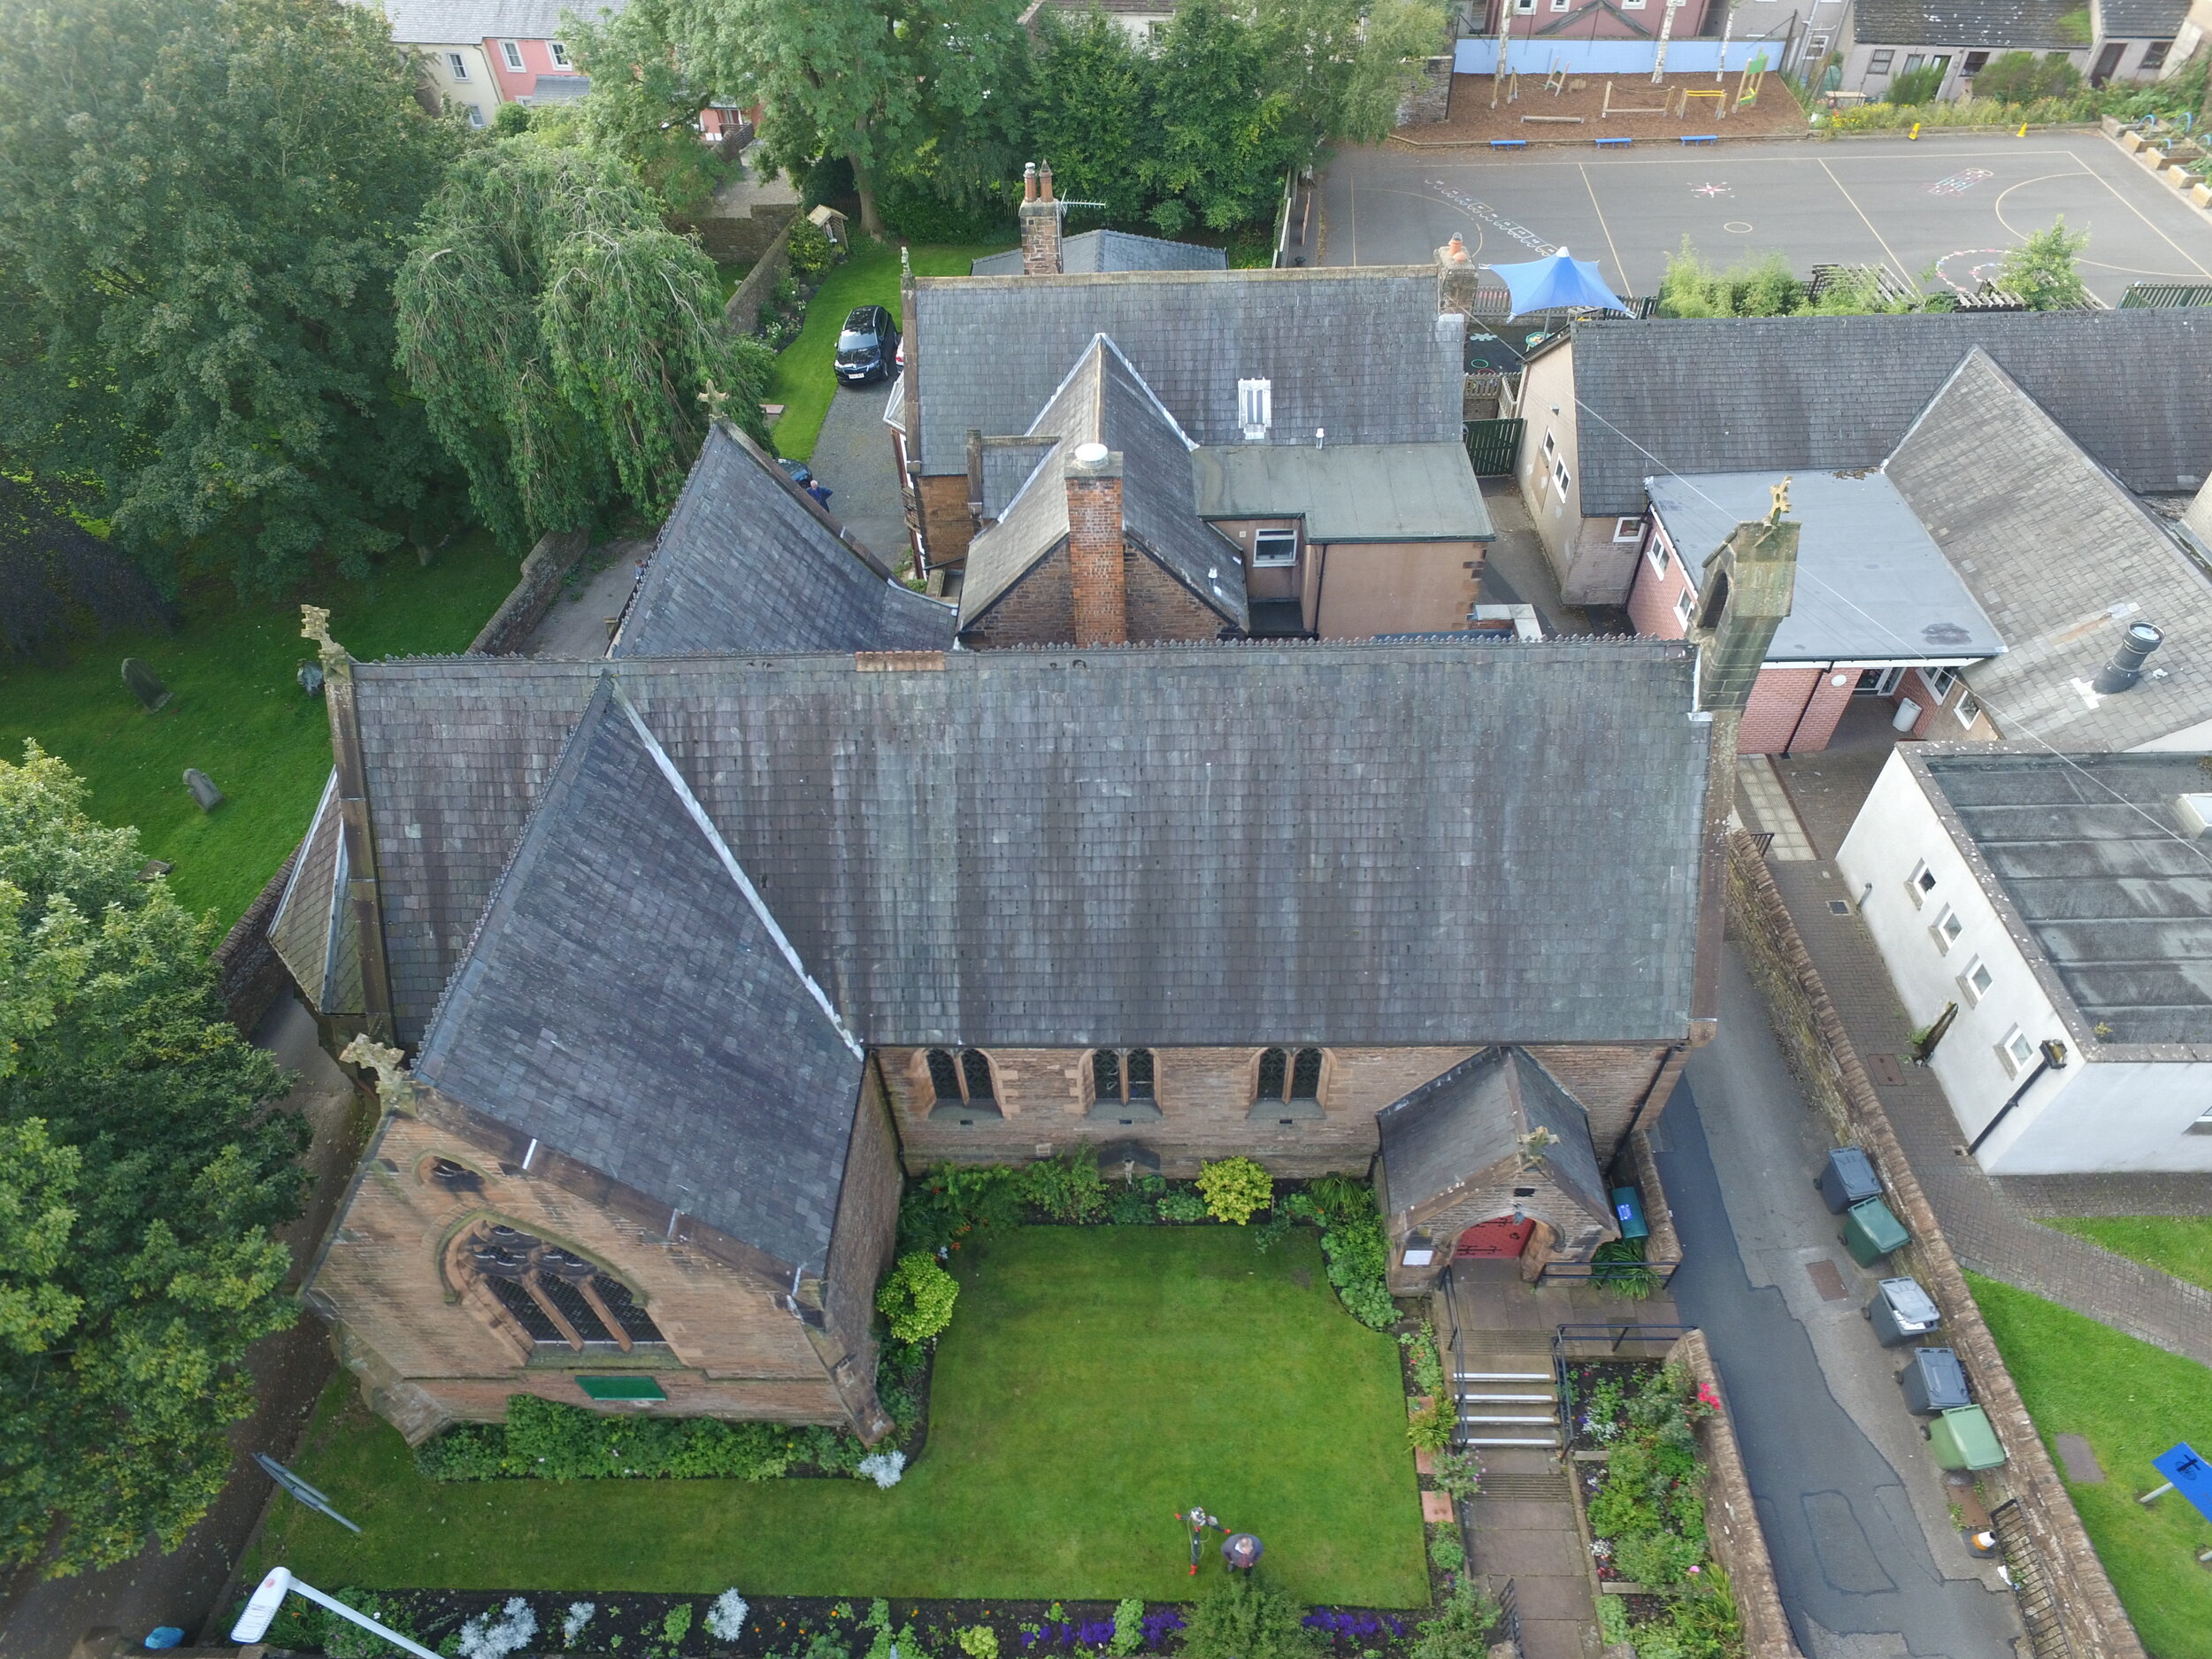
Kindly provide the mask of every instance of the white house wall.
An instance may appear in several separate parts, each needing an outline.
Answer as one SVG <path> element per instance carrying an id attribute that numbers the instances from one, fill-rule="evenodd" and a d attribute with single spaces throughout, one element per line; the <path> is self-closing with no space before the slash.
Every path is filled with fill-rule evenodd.
<path id="1" fill-rule="evenodd" d="M 2018 1090 L 2034 1062 L 2016 1072 L 2003 1059 L 2001 1045 L 2016 1026 L 2035 1047 L 2055 1039 L 2075 1049 L 2055 1006 L 1901 754 L 1893 752 L 1836 857 L 1885 964 L 1913 1026 L 1925 1029 L 1954 1002 L 1960 1010 L 1929 1062 L 1957 1120 L 1962 1144 L 1973 1141 Z M 2212 1133 L 2192 1133 L 2190 1126 L 2212 1108 L 2212 1064 L 2085 1062 L 2075 1052 L 2067 1066 L 2039 1076 L 1977 1156 L 1992 1173 L 2010 1175 L 2149 1170 L 2212 1171 Z M 1978 959 L 1991 971 L 1992 987 L 1976 1001 L 1962 977 Z M 1947 906 L 1962 923 L 1957 940 L 1939 946 L 1935 928 Z M 1923 860 L 1936 884 L 1916 901 L 1912 877 Z"/>

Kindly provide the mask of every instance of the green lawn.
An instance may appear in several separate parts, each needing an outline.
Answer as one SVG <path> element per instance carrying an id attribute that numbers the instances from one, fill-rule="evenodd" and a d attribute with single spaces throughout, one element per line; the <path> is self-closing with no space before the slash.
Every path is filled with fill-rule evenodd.
<path id="1" fill-rule="evenodd" d="M 2045 1224 L 2085 1239 L 2115 1253 L 2162 1270 L 2176 1277 L 2212 1290 L 2212 1217 L 2144 1216 L 2140 1217 L 2069 1217 L 2051 1219 Z"/>
<path id="2" fill-rule="evenodd" d="M 227 583 L 187 596 L 183 625 L 174 635 L 116 634 L 80 644 L 67 666 L 0 663 L 0 757 L 18 761 L 29 737 L 87 778 L 94 815 L 111 824 L 137 826 L 148 854 L 173 864 L 173 889 L 188 909 L 214 911 L 226 926 L 245 909 L 303 832 L 331 764 L 324 703 L 302 693 L 294 675 L 315 648 L 299 637 L 299 599 L 329 607 L 334 635 L 360 658 L 463 650 L 511 588 L 518 569 L 480 533 L 444 549 L 426 569 L 406 549 L 384 562 L 365 584 L 328 576 L 313 580 L 290 603 L 239 604 Z M 147 714 L 120 680 L 119 664 L 132 655 L 147 661 L 175 695 L 160 713 Z M 200 813 L 181 782 L 188 766 L 207 772 L 228 798 L 212 815 Z"/>
<path id="3" fill-rule="evenodd" d="M 885 1492 L 856 1480 L 433 1484 L 419 1479 L 397 1433 L 368 1417 L 352 1395 L 327 1398 L 298 1469 L 365 1530 L 358 1538 L 294 1505 L 276 1510 L 252 1571 L 281 1562 L 314 1583 L 368 1587 L 692 1592 L 949 1597 L 1183 1599 L 1188 1593 L 1187 1536 L 1173 1513 L 1195 1502 L 1262 1537 L 1282 1583 L 1308 1601 L 1404 1607 L 1427 1601 L 1424 1547 L 1394 1341 L 1358 1325 L 1335 1302 L 1310 1232 L 1261 1256 L 1241 1229 L 1024 1229 L 961 1267 L 964 1294 L 936 1363 L 928 1447 L 900 1486 Z"/>
<path id="4" fill-rule="evenodd" d="M 2194 1554 L 2212 1546 L 2212 1525 L 2172 1493 L 2146 1509 L 2134 1500 L 2160 1482 L 2149 1459 L 2180 1440 L 2212 1449 L 2212 1371 L 2007 1285 L 1970 1274 L 1971 1287 L 2030 1411 L 2048 1444 L 2062 1432 L 2085 1436 L 2108 1479 L 2101 1484 L 2067 1484 L 2085 1525 L 2152 1659 L 2212 1659 L 2212 1574 L 2195 1563 Z"/>
<path id="5" fill-rule="evenodd" d="M 897 243 L 874 240 L 855 232 L 850 255 L 829 272 L 810 303 L 799 337 L 778 356 L 766 401 L 784 404 L 786 411 L 772 429 L 779 453 L 794 459 L 810 459 L 833 395 L 835 341 L 844 318 L 853 307 L 870 303 L 882 303 L 899 315 L 900 257 Z M 1002 250 L 1009 242 L 967 245 L 916 245 L 910 250 L 911 266 L 918 276 L 967 275 L 973 257 Z"/>

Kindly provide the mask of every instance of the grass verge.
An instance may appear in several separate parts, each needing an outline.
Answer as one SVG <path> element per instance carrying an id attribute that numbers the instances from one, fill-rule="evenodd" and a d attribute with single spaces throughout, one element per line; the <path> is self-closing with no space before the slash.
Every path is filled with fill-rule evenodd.
<path id="1" fill-rule="evenodd" d="M 769 1594 L 1177 1600 L 1188 1595 L 1187 1535 L 1173 1514 L 1195 1502 L 1262 1537 L 1279 1581 L 1306 1601 L 1401 1608 L 1426 1602 L 1428 1582 L 1395 1342 L 1346 1316 L 1330 1290 L 1313 1233 L 1302 1231 L 1265 1256 L 1237 1228 L 1041 1228 L 1018 1230 L 960 1265 L 962 1301 L 936 1360 L 927 1449 L 898 1486 L 886 1492 L 857 1480 L 428 1483 L 401 1440 L 338 1384 L 324 1402 L 298 1469 L 365 1530 L 358 1538 L 294 1505 L 275 1510 L 252 1571 L 281 1561 L 314 1583 L 387 1588 L 711 1592 L 733 1583 Z"/>
<path id="2" fill-rule="evenodd" d="M 2086 1438 L 2107 1477 L 2101 1483 L 2066 1482 L 2088 1533 L 2146 1647 L 2156 1659 L 2212 1659 L 2212 1591 L 2194 1554 L 2212 1546 L 2212 1525 L 2175 1494 L 2144 1508 L 2135 1498 L 2159 1483 L 2149 1460 L 2181 1440 L 2212 1448 L 2212 1371 L 2003 1283 L 1969 1274 L 1970 1286 L 2027 1407 L 2048 1444 L 2062 1432 Z"/>
<path id="3" fill-rule="evenodd" d="M 2114 1253 L 2161 1270 L 2199 1286 L 2212 1290 L 2212 1217 L 2054 1217 L 2044 1224 L 2094 1243 Z"/>
<path id="4" fill-rule="evenodd" d="M 783 404 L 786 411 L 772 429 L 779 452 L 788 458 L 810 459 L 833 396 L 835 341 L 844 317 L 856 306 L 875 302 L 899 312 L 900 258 L 898 243 L 872 239 L 855 232 L 851 253 L 828 273 L 808 306 L 802 333 L 777 358 L 766 400 Z M 1002 250 L 1006 243 L 911 246 L 910 263 L 917 276 L 967 275 L 973 257 Z"/>
<path id="5" fill-rule="evenodd" d="M 175 635 L 114 634 L 83 643 L 65 666 L 24 662 L 0 665 L 0 755 L 19 761 L 27 737 L 63 759 L 88 782 L 91 810 L 101 821 L 139 827 L 146 853 L 174 864 L 171 885 L 180 902 L 229 925 L 246 908 L 303 832 L 332 763 L 323 702 L 305 695 L 294 676 L 314 649 L 300 637 L 297 603 L 240 604 L 227 583 L 188 595 Z M 480 532 L 446 549 L 426 568 L 404 548 L 358 584 L 329 574 L 311 581 L 296 597 L 330 608 L 334 634 L 360 658 L 463 651 L 518 580 L 518 567 Z M 120 680 L 119 664 L 127 656 L 145 660 L 174 695 L 159 713 L 147 713 Z M 186 767 L 204 770 L 228 797 L 211 815 L 199 812 L 181 782 Z"/>

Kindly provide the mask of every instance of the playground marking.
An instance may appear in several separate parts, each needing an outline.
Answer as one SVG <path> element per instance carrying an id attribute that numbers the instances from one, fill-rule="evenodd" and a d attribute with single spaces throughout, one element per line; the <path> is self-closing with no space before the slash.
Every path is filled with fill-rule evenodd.
<path id="1" fill-rule="evenodd" d="M 1580 173 L 1595 215 L 1605 235 L 1608 248 L 1611 254 L 1616 271 L 1624 288 L 1630 284 L 1625 265 L 1620 258 L 1610 228 L 1597 198 L 1586 168 L 1578 164 L 1578 169 Z"/>
<path id="2" fill-rule="evenodd" d="M 2024 242 L 2028 235 L 2006 219 L 2003 209 L 2006 199 L 2014 191 L 2030 185 L 2057 180 L 2082 177 L 2099 177 L 2085 168 L 2081 173 L 2058 173 L 2042 175 L 2020 181 L 2001 192 L 1993 204 L 1993 210 L 2001 227 Z M 2132 276 L 2187 281 L 2209 273 L 2192 258 L 2191 263 L 2197 265 L 2193 272 L 2165 272 L 2139 267 L 2124 266 L 2077 256 L 2077 263 Z M 2161 232 L 2162 239 L 2165 240 L 2186 258 L 2191 257 Z M 2093 229 L 2093 226 L 2083 226 L 2083 229 Z M 2150 224 L 2147 218 L 2144 223 Z"/>
<path id="3" fill-rule="evenodd" d="M 1975 249 L 1952 251 L 1935 262 L 1937 276 L 1961 295 L 1977 293 L 1983 282 L 1993 280 L 2009 250 Z M 1953 273 L 1954 261 L 1976 260 L 1980 262 L 1965 267 L 1963 279 Z"/>
<path id="4" fill-rule="evenodd" d="M 1969 168 L 1927 187 L 1928 194 L 1940 196 L 1956 196 L 1962 194 L 1974 185 L 1994 176 L 1989 169 Z"/>
<path id="5" fill-rule="evenodd" d="M 1480 221 L 1491 225 L 1510 239 L 1532 250 L 1540 257 L 1548 257 L 1555 250 L 1555 245 L 1547 242 L 1532 230 L 1499 214 L 1486 204 L 1450 187 L 1440 180 L 1431 179 L 1428 184 L 1440 197 Z"/>
<path id="6" fill-rule="evenodd" d="M 1733 196 L 1732 186 L 1725 183 L 1709 183 L 1693 187 L 1694 192 L 1709 199 Z"/>
<path id="7" fill-rule="evenodd" d="M 2212 272 L 2192 256 L 2100 173 L 2086 168 L 2077 155 L 2070 150 L 2065 152 L 2077 166 L 2088 173 L 2116 199 L 2193 267 L 2198 273 L 2212 277 Z"/>
<path id="8" fill-rule="evenodd" d="M 1901 273 L 1910 270 L 1910 266 L 1895 253 L 1873 222 L 1824 158 L 1816 163 L 1854 210 L 1887 256 L 1893 269 Z"/>
<path id="9" fill-rule="evenodd" d="M 1729 233 L 1741 234 L 1749 234 L 1754 227 L 1750 223 L 1740 220 L 1732 220 L 1724 223 L 1723 227 L 1724 230 Z"/>

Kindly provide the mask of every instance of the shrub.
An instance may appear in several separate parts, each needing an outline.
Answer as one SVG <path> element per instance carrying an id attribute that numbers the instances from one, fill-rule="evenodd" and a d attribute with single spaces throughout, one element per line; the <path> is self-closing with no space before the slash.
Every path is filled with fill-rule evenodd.
<path id="1" fill-rule="evenodd" d="M 1000 1647 L 997 1632 L 987 1624 L 961 1628 L 956 1638 L 960 1649 L 972 1659 L 999 1659 Z"/>
<path id="2" fill-rule="evenodd" d="M 1448 1448 L 1438 1453 L 1435 1459 L 1437 1487 L 1457 1501 L 1473 1496 L 1480 1490 L 1484 1470 L 1478 1453 L 1470 1448 L 1460 1449 Z"/>
<path id="3" fill-rule="evenodd" d="M 1433 1323 L 1425 1318 L 1417 1331 L 1400 1336 L 1401 1347 L 1406 1350 L 1413 1374 L 1415 1393 L 1432 1396 L 1441 1392 L 1444 1379 L 1441 1357 L 1436 1343 Z"/>
<path id="4" fill-rule="evenodd" d="M 1190 1609 L 1180 1650 L 1186 1659 L 1317 1659 L 1325 1651 L 1323 1639 L 1302 1624 L 1303 1609 L 1286 1594 L 1271 1587 L 1256 1570 L 1228 1571 L 1215 1578 L 1199 1601 Z"/>
<path id="5" fill-rule="evenodd" d="M 596 1607 L 595 1602 L 578 1601 L 569 1604 L 564 1614 L 561 1628 L 563 1647 L 572 1647 L 595 1615 Z M 713 1621 L 710 1614 L 709 1622 L 711 1629 Z"/>
<path id="6" fill-rule="evenodd" d="M 1268 1206 L 1272 1197 L 1272 1179 L 1263 1167 L 1248 1157 L 1236 1156 L 1202 1164 L 1197 1185 L 1211 1215 L 1218 1220 L 1243 1226 L 1254 1213 Z"/>
<path id="7" fill-rule="evenodd" d="M 579 1479 L 618 1478 L 729 1479 L 757 1480 L 780 1478 L 796 1462 L 840 1471 L 850 1468 L 861 1448 L 851 1434 L 820 1427 L 796 1430 L 765 1423 L 733 1423 L 706 1418 L 611 1417 L 528 1395 L 511 1395 L 506 1425 L 463 1425 L 426 1442 L 416 1453 L 418 1467 L 429 1479 L 447 1481 L 508 1479 Z"/>
<path id="8" fill-rule="evenodd" d="M 1021 1191 L 1029 1202 L 1054 1220 L 1076 1224 L 1096 1218 L 1105 1209 L 1105 1187 L 1097 1168 L 1095 1148 L 1086 1144 L 1063 1157 L 1041 1160 L 1020 1170 L 1018 1179 Z"/>
<path id="9" fill-rule="evenodd" d="M 1348 1175 L 1332 1174 L 1319 1178 L 1309 1186 L 1305 1197 L 1316 1206 L 1325 1224 L 1333 1225 L 1339 1221 L 1372 1216 L 1375 1212 L 1374 1196 L 1367 1185 Z"/>
<path id="10" fill-rule="evenodd" d="M 1368 1213 L 1333 1222 L 1323 1233 L 1321 1243 L 1328 1261 L 1328 1276 L 1347 1310 L 1363 1323 L 1379 1331 L 1396 1323 L 1397 1309 L 1386 1288 L 1387 1241 L 1379 1220 L 1372 1212 L 1372 1197 L 1367 1197 Z"/>
<path id="11" fill-rule="evenodd" d="M 678 1647 L 689 1633 L 694 1619 L 694 1609 L 687 1601 L 668 1609 L 664 1617 L 662 1629 L 663 1640 L 672 1649 Z"/>
<path id="12" fill-rule="evenodd" d="M 1995 281 L 1998 288 L 2016 295 L 2037 311 L 2077 308 L 2085 302 L 2088 293 L 2075 265 L 2076 257 L 2089 240 L 2086 234 L 2068 231 L 2061 214 L 2047 229 L 2030 234 L 2024 242 L 2007 252 Z"/>
<path id="13" fill-rule="evenodd" d="M 502 103 L 495 111 L 493 122 L 493 131 L 501 137 L 515 136 L 527 131 L 531 126 L 532 112 L 529 107 L 513 103 Z"/>
<path id="14" fill-rule="evenodd" d="M 920 1343 L 934 1338 L 949 1325 L 959 1288 L 957 1282 L 928 1251 L 912 1251 L 900 1257 L 877 1294 L 877 1307 L 888 1319 L 893 1336 L 902 1342 Z"/>
<path id="15" fill-rule="evenodd" d="M 1451 1525 L 1441 1525 L 1433 1529 L 1429 1542 L 1429 1558 L 1438 1569 L 1446 1572 L 1459 1572 L 1465 1565 L 1465 1552 L 1457 1527 Z"/>
<path id="16" fill-rule="evenodd" d="M 1409 1659 L 1487 1659 L 1486 1639 L 1502 1615 L 1496 1602 L 1463 1578 L 1432 1617 L 1418 1624 Z"/>
<path id="17" fill-rule="evenodd" d="M 900 1251 L 959 1249 L 973 1236 L 1019 1223 L 1023 1196 L 1010 1166 L 959 1166 L 941 1162 L 912 1187 L 902 1202 L 899 1222 Z"/>
<path id="18" fill-rule="evenodd" d="M 1115 1610 L 1113 1633 L 1108 1644 L 1107 1652 L 1118 1659 L 1126 1659 L 1142 1650 L 1146 1643 L 1145 1605 L 1141 1599 L 1129 1598 L 1119 1601 Z"/>
<path id="19" fill-rule="evenodd" d="M 859 1460 L 855 1472 L 858 1477 L 872 1480 L 879 1489 L 887 1489 L 898 1484 L 902 1478 L 906 1459 L 903 1451 L 891 1449 L 869 1454 Z"/>
<path id="20" fill-rule="evenodd" d="M 734 1642 L 740 1639 L 750 1607 L 737 1588 L 732 1587 L 718 1595 L 706 1614 L 705 1624 L 710 1634 L 724 1642 Z"/>
<path id="21" fill-rule="evenodd" d="M 460 1632 L 459 1650 L 462 1659 L 502 1659 L 526 1647 L 537 1632 L 538 1622 L 526 1600 L 518 1596 L 508 1599 L 498 1617 L 488 1611 L 465 1622 Z M 384 1643 L 372 1636 L 375 1652 L 383 1652 Z M 687 1629 L 689 1618 L 687 1606 L 684 1621 Z"/>
<path id="22" fill-rule="evenodd" d="M 1612 1560 L 1620 1573 L 1661 1595 L 1678 1595 L 1690 1585 L 1693 1570 L 1700 1568 L 1703 1555 L 1703 1540 L 1663 1531 L 1650 1531 L 1616 1540 Z"/>
<path id="23" fill-rule="evenodd" d="M 1159 1219 L 1156 1195 L 1141 1184 L 1132 1184 L 1118 1189 L 1109 1202 L 1107 1218 L 1111 1224 L 1125 1225 L 1150 1225 Z M 1158 1178 L 1148 1178 L 1156 1182 Z"/>
<path id="24" fill-rule="evenodd" d="M 2041 58 L 2024 50 L 2001 53 L 1991 59 L 1973 79 L 1974 98 L 2022 104 L 2070 94 L 2080 85 L 2080 75 L 2062 53 L 2052 52 Z"/>
<path id="25" fill-rule="evenodd" d="M 1945 78 L 1947 65 L 1924 65 L 1899 73 L 1893 81 L 1888 92 L 1887 102 L 1899 106 L 1923 105 L 1933 101 Z"/>
<path id="26" fill-rule="evenodd" d="M 1156 1211 L 1163 1221 L 1187 1223 L 1208 1219 L 1210 1212 L 1205 1201 L 1195 1194 L 1180 1190 L 1169 1193 L 1156 1201 Z"/>
<path id="27" fill-rule="evenodd" d="M 1602 1594 L 1597 1597 L 1597 1613 L 1601 1641 L 1608 1647 L 1630 1640 L 1631 1629 L 1627 1608 L 1620 1597 Z"/>
<path id="28" fill-rule="evenodd" d="M 1431 1398 L 1428 1404 L 1409 1413 L 1407 1432 L 1409 1442 L 1417 1449 L 1441 1452 L 1448 1447 L 1456 1419 L 1455 1403 L 1450 1396 L 1440 1391 Z"/>
<path id="29" fill-rule="evenodd" d="M 1656 1274 L 1646 1267 L 1646 1240 L 1624 1239 L 1609 1241 L 1598 1247 L 1592 1258 L 1594 1265 L 1608 1270 L 1601 1274 L 1594 1274 L 1611 1294 L 1625 1300 L 1646 1300 L 1657 1294 L 1660 1287 Z"/>
<path id="30" fill-rule="evenodd" d="M 818 277 L 830 268 L 839 258 L 839 250 L 826 231 L 808 219 L 801 218 L 794 223 L 786 246 L 789 270 L 803 280 Z"/>

